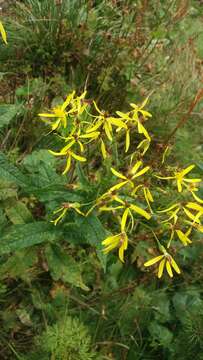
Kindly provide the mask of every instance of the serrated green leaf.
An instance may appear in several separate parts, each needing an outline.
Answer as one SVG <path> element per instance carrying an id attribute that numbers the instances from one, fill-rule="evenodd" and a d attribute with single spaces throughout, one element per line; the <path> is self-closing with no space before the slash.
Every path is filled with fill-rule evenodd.
<path id="1" fill-rule="evenodd" d="M 76 169 L 77 171 L 77 173 L 80 183 L 82 186 L 86 191 L 91 189 L 92 187 L 92 186 L 87 177 L 86 177 L 81 165 L 82 164 L 77 163 Z"/>
<path id="2" fill-rule="evenodd" d="M 149 325 L 148 329 L 150 333 L 152 341 L 152 346 L 157 346 L 157 344 L 162 346 L 165 348 L 169 348 L 173 339 L 173 335 L 171 331 L 166 327 L 159 324 L 158 322 L 152 321 Z"/>
<path id="3" fill-rule="evenodd" d="M 56 166 L 55 168 L 56 161 L 55 157 L 49 154 L 48 150 L 38 150 L 40 151 L 35 151 L 31 154 L 27 155 L 23 161 L 23 164 L 30 174 L 32 183 L 35 187 L 40 188 L 51 185 L 56 183 L 61 184 L 65 183 L 65 178 L 60 175 L 56 173 Z"/>
<path id="4" fill-rule="evenodd" d="M 1 233 L 4 227 L 5 226 L 7 225 L 7 220 L 4 212 L 3 209 L 0 209 L 0 229 Z"/>
<path id="5" fill-rule="evenodd" d="M 45 202 L 50 202 L 54 201 L 60 203 L 68 201 L 71 202 L 80 202 L 84 200 L 84 197 L 83 197 L 81 192 L 73 191 L 67 189 L 65 185 L 57 184 L 39 188 L 31 187 L 25 190 L 28 191 L 26 192 L 32 193 L 37 197 L 38 197 L 40 201 Z"/>
<path id="6" fill-rule="evenodd" d="M 19 201 L 17 201 L 13 206 L 5 208 L 6 215 L 7 215 L 10 221 L 14 224 L 19 224 L 28 223 L 33 221 L 33 218 L 31 213 L 23 202 Z"/>
<path id="7" fill-rule="evenodd" d="M 11 256 L 10 255 L 8 259 L 5 263 L 1 264 L 0 271 L 0 277 L 1 279 L 10 278 L 20 278 L 24 281 L 29 282 L 32 278 L 32 272 L 31 270 L 33 266 L 38 260 L 37 253 L 35 248 L 28 248 L 30 249 L 26 249 L 22 250 L 22 249 Z"/>
<path id="8" fill-rule="evenodd" d="M 17 198 L 17 187 L 13 184 L 9 182 L 3 180 L 3 182 L 1 179 L 0 184 L 0 199 L 1 201 L 5 201 L 5 200 L 13 198 Z"/>
<path id="9" fill-rule="evenodd" d="M 75 223 L 65 223 L 63 227 L 64 235 L 64 240 L 68 242 L 69 243 L 78 244 L 82 244 L 86 242 L 86 239 L 83 232 L 81 230 L 80 226 Z"/>
<path id="10" fill-rule="evenodd" d="M 12 252 L 21 249 L 29 247 L 33 245 L 45 242 L 51 242 L 60 240 L 62 236 L 62 231 L 50 224 L 46 222 L 33 222 L 35 223 L 13 225 L 8 229 L 3 234 L 0 240 L 0 255 Z"/>
<path id="11" fill-rule="evenodd" d="M 82 274 L 82 272 L 80 264 L 75 261 L 72 256 L 69 255 L 56 246 L 48 246 L 45 252 L 48 265 L 49 269 L 54 280 L 56 281 L 60 279 L 65 282 L 67 282 L 77 287 L 79 287 L 86 291 L 90 290 L 89 289 L 83 282 L 81 272 Z"/>
<path id="12" fill-rule="evenodd" d="M 28 186 L 30 185 L 30 181 L 28 177 L 22 173 L 19 169 L 10 162 L 8 160 L 6 156 L 1 152 L 0 153 L 0 179 L 2 179 L 8 182 L 14 183 L 18 185 L 23 187 Z"/>
<path id="13" fill-rule="evenodd" d="M 101 243 L 105 238 L 107 235 L 107 233 L 105 229 L 98 218 L 94 215 L 89 215 L 91 216 L 78 218 L 78 224 L 80 227 L 81 231 L 84 235 L 85 238 L 88 243 L 96 248 L 97 254 L 100 261 L 104 270 L 105 272 L 106 270 L 106 261 L 107 257 L 103 254 L 102 250 L 103 248 Z"/>
<path id="14" fill-rule="evenodd" d="M 5 104 L 1 104 L 3 105 L 0 105 L 0 129 L 9 124 L 17 114 L 19 110 L 19 104 L 18 106 L 9 104 L 10 105 Z"/>

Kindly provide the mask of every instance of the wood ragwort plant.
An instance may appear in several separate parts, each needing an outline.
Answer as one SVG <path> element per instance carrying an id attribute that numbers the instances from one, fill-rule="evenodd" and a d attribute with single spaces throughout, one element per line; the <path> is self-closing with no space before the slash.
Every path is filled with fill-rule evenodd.
<path id="1" fill-rule="evenodd" d="M 191 286 L 178 292 L 169 300 L 165 290 L 144 289 L 142 283 L 151 280 L 150 269 L 160 278 L 166 273 L 171 277 L 175 274 L 188 277 L 186 267 L 194 255 L 192 243 L 199 242 L 202 230 L 203 201 L 199 193 L 200 178 L 193 164 L 175 166 L 168 162 L 169 149 L 166 143 L 157 155 L 154 145 L 155 141 L 147 127 L 154 122 L 150 109 L 150 95 L 140 104 L 131 103 L 126 111 L 110 106 L 107 111 L 103 109 L 103 103 L 92 100 L 92 93 L 85 90 L 81 95 L 73 91 L 62 101 L 53 101 L 51 109 L 42 107 L 39 116 L 44 124 L 45 134 L 51 140 L 48 149 L 34 151 L 23 158 L 19 167 L 13 165 L 4 154 L 0 153 L 1 203 L 1 300 L 5 310 L 1 315 L 5 332 L 2 336 L 3 354 L 8 341 L 7 333 L 12 333 L 13 340 L 8 342 L 11 354 L 23 359 L 50 358 L 64 359 L 97 358 L 97 353 L 91 350 L 92 342 L 96 350 L 106 347 L 103 358 L 112 357 L 112 348 L 117 358 L 156 358 L 157 349 L 163 348 L 163 357 L 173 359 L 174 353 L 183 359 L 182 346 L 187 341 L 188 356 L 202 350 L 201 329 L 201 318 L 202 304 L 198 290 Z M 80 312 L 81 320 L 91 323 L 92 340 L 78 320 L 65 316 L 65 321 L 60 320 L 68 312 L 75 317 Z M 177 321 L 178 338 L 172 343 L 173 320 Z M 126 300 L 110 299 L 112 287 L 119 296 L 123 294 Z M 8 42 L 2 23 L 0 28 L 3 41 Z M 29 354 L 23 355 L 29 343 L 32 349 Z M 126 279 L 133 282 L 122 289 Z M 174 309 L 172 317 L 170 309 L 172 303 Z M 198 318 L 194 325 L 193 316 Z M 170 330 L 164 325 L 170 323 Z M 127 294 L 134 290 L 132 297 Z M 189 174 L 194 171 L 194 178 Z M 132 264 L 135 271 L 131 272 Z M 42 334 L 36 338 L 36 333 Z M 186 270 L 185 276 L 182 267 Z"/>
<path id="2" fill-rule="evenodd" d="M 71 224 L 75 223 L 82 230 L 82 224 L 91 221 L 100 223 L 109 234 L 102 242 L 104 256 L 117 247 L 120 261 L 124 262 L 124 252 L 128 249 L 128 245 L 132 246 L 139 241 L 139 230 L 143 227 L 149 228 L 154 236 L 160 254 L 144 263 L 146 267 L 159 263 L 158 272 L 158 278 L 162 277 L 165 266 L 169 276 L 173 278 L 173 271 L 180 275 L 180 269 L 172 255 L 177 253 L 180 247 L 187 246 L 192 242 L 190 238 L 193 232 L 203 232 L 201 221 L 203 213 L 203 200 L 196 194 L 201 178 L 193 178 L 186 176 L 195 168 L 193 164 L 181 169 L 173 167 L 160 170 L 166 172 L 167 176 L 160 175 L 157 171 L 145 157 L 150 149 L 151 138 L 145 126 L 145 121 L 152 117 L 151 113 L 145 110 L 148 101 L 147 97 L 140 106 L 131 102 L 129 112 L 116 111 L 116 116 L 98 108 L 96 102 L 85 98 L 86 90 L 78 97 L 73 90 L 67 97 L 63 103 L 54 107 L 50 112 L 39 114 L 49 126 L 63 144 L 61 149 L 49 150 L 51 154 L 61 159 L 60 166 L 64 166 L 63 175 L 68 175 L 68 181 L 73 190 L 92 189 L 84 201 L 64 202 L 54 212 L 54 218 L 52 222 L 57 226 L 62 221 L 66 222 L 66 215 L 70 212 Z M 156 197 L 160 195 L 165 180 L 171 181 L 173 186 L 177 188 L 177 192 L 164 209 L 160 209 L 156 204 Z M 161 164 L 165 165 L 165 159 L 168 148 L 166 147 L 160 159 Z M 137 134 L 136 147 L 131 142 L 131 138 L 136 139 Z"/>

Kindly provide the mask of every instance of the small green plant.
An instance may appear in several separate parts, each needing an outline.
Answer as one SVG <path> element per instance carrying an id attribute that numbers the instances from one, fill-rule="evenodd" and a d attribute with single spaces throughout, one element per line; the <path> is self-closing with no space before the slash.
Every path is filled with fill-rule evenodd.
<path id="1" fill-rule="evenodd" d="M 86 327 L 76 318 L 66 317 L 65 321 L 60 321 L 53 325 L 48 327 L 37 340 L 37 349 L 40 349 L 39 355 L 44 359 L 64 360 L 89 360 L 98 359 L 97 354 L 90 348 L 92 347 L 91 338 Z"/>

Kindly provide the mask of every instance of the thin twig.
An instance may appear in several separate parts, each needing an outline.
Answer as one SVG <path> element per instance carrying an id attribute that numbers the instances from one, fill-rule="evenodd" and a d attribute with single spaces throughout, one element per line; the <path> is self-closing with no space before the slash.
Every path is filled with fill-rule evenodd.
<path id="1" fill-rule="evenodd" d="M 170 141 L 173 137 L 179 128 L 181 128 L 186 122 L 191 114 L 192 114 L 193 110 L 199 101 L 202 99 L 203 95 L 203 89 L 199 89 L 194 99 L 191 103 L 189 108 L 187 112 L 179 121 L 173 130 L 169 135 L 167 139 L 164 141 L 167 147 Z"/>

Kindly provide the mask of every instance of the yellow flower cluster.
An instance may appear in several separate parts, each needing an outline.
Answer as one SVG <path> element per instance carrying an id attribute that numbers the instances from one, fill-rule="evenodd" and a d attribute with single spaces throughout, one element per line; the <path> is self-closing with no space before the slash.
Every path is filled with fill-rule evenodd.
<path id="1" fill-rule="evenodd" d="M 117 111 L 115 116 L 98 108 L 96 101 L 85 100 L 86 90 L 79 96 L 73 91 L 62 104 L 54 107 L 47 113 L 40 113 L 39 116 L 50 126 L 51 130 L 57 132 L 57 136 L 64 142 L 64 146 L 58 151 L 48 150 L 55 156 L 65 158 L 66 162 L 63 174 L 67 174 L 75 162 L 88 163 L 89 143 L 93 148 L 93 152 L 99 146 L 101 156 L 104 160 L 108 158 L 107 164 L 115 182 L 104 194 L 98 196 L 86 211 L 79 209 L 87 205 L 76 203 L 64 204 L 53 213 L 59 216 L 52 221 L 55 225 L 64 217 L 69 209 L 76 212 L 82 216 L 88 216 L 95 209 L 98 213 L 111 212 L 119 222 L 120 230 L 118 234 L 108 236 L 102 243 L 104 247 L 103 252 L 106 254 L 117 248 L 120 261 L 124 262 L 124 252 L 128 249 L 129 236 L 137 225 L 158 217 L 161 225 L 167 226 L 170 230 L 170 234 L 166 249 L 169 249 L 173 240 L 177 237 L 184 246 L 190 245 L 191 241 L 189 237 L 192 230 L 203 232 L 203 227 L 200 220 L 203 213 L 202 200 L 194 193 L 198 191 L 197 184 L 202 180 L 198 178 L 187 178 L 186 176 L 195 166 L 191 165 L 185 169 L 177 171 L 173 174 L 165 177 L 157 175 L 153 176 L 151 166 L 144 164 L 143 157 L 148 150 L 151 142 L 151 138 L 144 125 L 145 121 L 153 115 L 144 109 L 148 101 L 148 97 L 140 106 L 133 103 L 130 104 L 132 109 L 126 113 Z M 188 201 L 184 202 L 180 200 L 165 209 L 157 211 L 154 207 L 154 197 L 150 189 L 152 180 L 156 178 L 160 180 L 175 180 L 177 185 L 178 193 L 186 192 L 192 195 L 196 202 Z M 172 257 L 156 237 L 160 254 L 143 264 L 147 267 L 159 262 L 158 271 L 158 278 L 162 276 L 165 266 L 169 277 L 173 276 L 173 270 L 180 275 L 180 269 Z M 108 148 L 119 139 L 117 145 L 122 143 L 124 134 L 124 147 L 123 152 L 128 153 L 132 148 L 132 153 L 127 155 L 128 165 L 118 169 L 110 166 L 111 160 Z M 132 139 L 137 132 L 139 139 L 136 143 L 136 148 Z M 187 230 L 182 230 L 182 225 L 187 226 Z M 182 215 L 187 216 L 184 220 Z M 166 214 L 167 218 L 163 219 Z"/>

